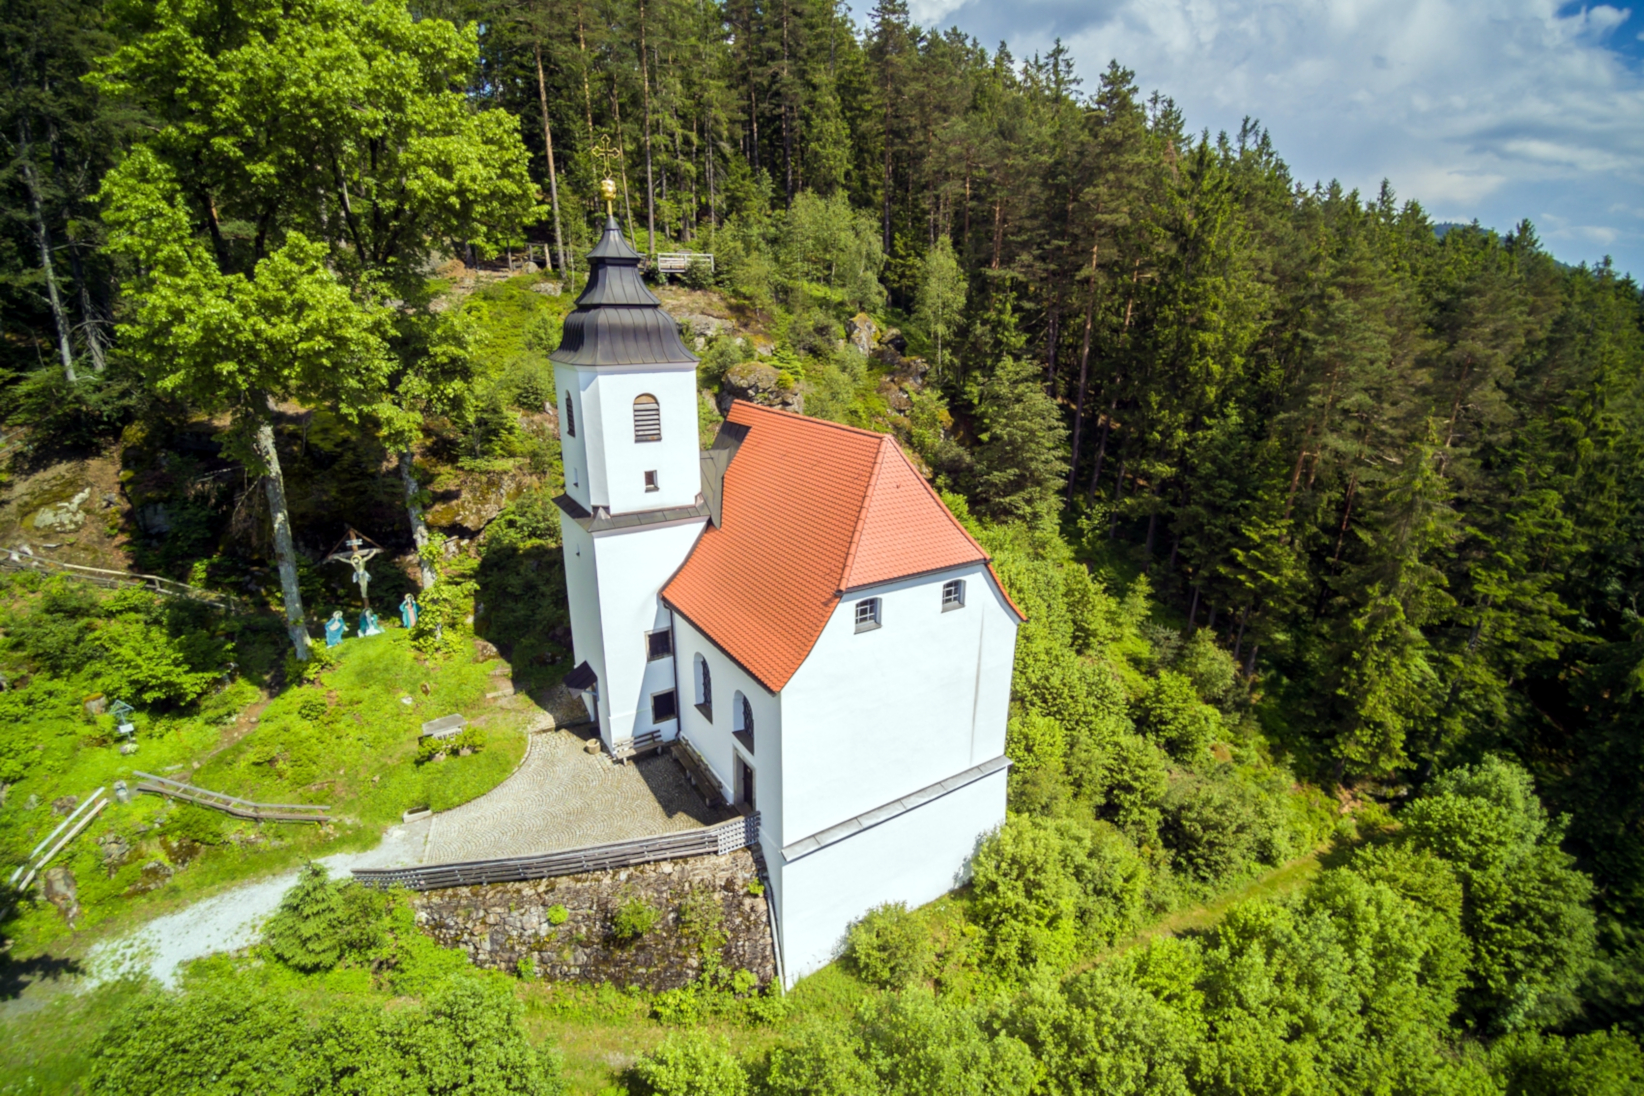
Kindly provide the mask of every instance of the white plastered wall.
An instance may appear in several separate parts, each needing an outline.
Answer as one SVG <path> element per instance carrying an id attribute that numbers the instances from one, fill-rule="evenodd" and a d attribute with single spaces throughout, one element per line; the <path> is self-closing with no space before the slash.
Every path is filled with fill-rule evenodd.
<path id="1" fill-rule="evenodd" d="M 676 721 L 652 722 L 651 694 L 673 687 L 673 659 L 648 660 L 646 633 L 671 627 L 671 615 L 658 597 L 662 586 L 681 565 L 703 530 L 705 519 L 602 533 L 592 538 L 570 519 L 562 519 L 562 528 L 568 525 L 581 535 L 574 549 L 571 534 L 566 535 L 567 581 L 571 585 L 573 552 L 579 549 L 593 556 L 594 611 L 601 650 L 599 663 L 584 653 L 583 635 L 578 630 L 578 593 L 571 591 L 573 630 L 579 658 L 586 658 L 599 675 L 600 731 L 608 745 L 657 728 L 671 738 Z"/>
<path id="2" fill-rule="evenodd" d="M 782 703 L 700 632 L 684 615 L 674 614 L 676 659 L 680 684 L 681 713 L 680 730 L 714 773 L 727 800 L 735 796 L 736 762 L 744 758 L 755 772 L 755 802 L 761 816 L 761 831 L 780 846 L 782 735 Z M 733 737 L 733 705 L 738 692 L 748 699 L 754 718 L 754 752 L 751 756 Z M 713 699 L 711 722 L 696 706 L 695 657 L 701 656 L 711 672 Z"/>
<path id="3" fill-rule="evenodd" d="M 855 591 L 843 598 L 805 662 L 782 690 L 783 760 L 780 832 L 786 845 L 1003 755 L 1017 621 L 981 563 Z M 882 599 L 880 628 L 857 633 L 854 618 L 856 602 L 875 595 Z M 943 612 L 941 605 L 942 584 L 955 578 L 965 582 L 965 607 Z"/>
<path id="4" fill-rule="evenodd" d="M 605 679 L 605 658 L 599 604 L 600 595 L 593 540 L 583 528 L 561 512 L 560 521 L 567 590 L 573 640 L 573 666 L 586 660 L 602 683 Z M 590 707 L 590 714 L 604 726 L 606 721 L 603 716 L 593 705 L 591 698 L 585 694 L 583 699 Z"/>
<path id="5" fill-rule="evenodd" d="M 695 504 L 700 489 L 698 410 L 695 363 L 672 365 L 578 367 L 556 366 L 556 383 L 562 404 L 568 390 L 575 405 L 577 437 L 565 437 L 566 415 L 561 411 L 562 456 L 566 471 L 567 493 L 586 508 L 605 507 L 614 515 Z M 662 426 L 661 442 L 634 441 L 633 400 L 643 393 L 657 398 Z M 645 491 L 644 472 L 657 472 L 658 490 Z"/>
<path id="6" fill-rule="evenodd" d="M 838 957 L 849 925 L 875 906 L 900 901 L 912 908 L 931 902 L 968 879 L 971 856 L 982 836 L 1005 821 L 1006 775 L 1003 770 L 787 864 L 767 845 L 763 851 L 770 866 L 787 986 Z"/>

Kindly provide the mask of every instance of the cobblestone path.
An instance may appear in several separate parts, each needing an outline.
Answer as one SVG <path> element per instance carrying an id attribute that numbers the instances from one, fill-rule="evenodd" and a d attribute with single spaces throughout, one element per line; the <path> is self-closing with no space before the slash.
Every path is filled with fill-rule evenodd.
<path id="1" fill-rule="evenodd" d="M 687 781 L 677 762 L 665 755 L 650 755 L 618 766 L 602 753 L 590 755 L 583 750 L 586 737 L 566 730 L 544 730 L 530 734 L 527 755 L 520 768 L 493 791 L 433 818 L 422 863 L 445 863 L 517 856 L 705 827 L 732 815 L 710 810 Z"/>

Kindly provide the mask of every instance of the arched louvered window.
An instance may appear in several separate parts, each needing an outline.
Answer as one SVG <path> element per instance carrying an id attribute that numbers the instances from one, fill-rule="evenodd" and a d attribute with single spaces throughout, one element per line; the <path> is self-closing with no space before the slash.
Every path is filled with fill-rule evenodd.
<path id="1" fill-rule="evenodd" d="M 634 399 L 633 412 L 635 439 L 636 443 L 651 442 L 658 442 L 662 440 L 659 403 L 654 395 L 642 394 Z"/>
<path id="2" fill-rule="evenodd" d="M 697 683 L 697 690 L 696 705 L 705 717 L 712 723 L 712 685 L 710 668 L 701 654 L 697 654 L 694 659 Z"/>
<path id="3" fill-rule="evenodd" d="M 733 734 L 750 755 L 755 753 L 754 722 L 751 705 L 746 697 L 738 691 L 733 698 Z"/>
<path id="4" fill-rule="evenodd" d="M 576 437 L 576 431 L 574 409 L 571 394 L 567 389 L 564 395 L 563 406 L 566 437 Z"/>

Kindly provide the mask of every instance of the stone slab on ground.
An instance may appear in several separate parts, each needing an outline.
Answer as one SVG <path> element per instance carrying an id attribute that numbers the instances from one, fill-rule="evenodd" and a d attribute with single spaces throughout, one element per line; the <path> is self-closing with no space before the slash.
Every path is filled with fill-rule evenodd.
<path id="1" fill-rule="evenodd" d="M 710 809 L 687 781 L 681 768 L 670 757 L 643 757 L 618 766 L 603 755 L 582 752 L 587 736 L 564 730 L 548 730 L 530 734 L 527 755 L 518 770 L 494 790 L 476 800 L 434 816 L 422 862 L 430 864 L 512 857 L 702 828 L 730 818 L 733 812 Z"/>
<path id="2" fill-rule="evenodd" d="M 758 876 L 755 859 L 745 848 L 724 856 L 707 856 L 535 881 L 452 888 L 412 895 L 418 926 L 444 946 L 463 948 L 478 966 L 513 972 L 523 957 L 531 956 L 541 977 L 555 980 L 641 986 L 654 992 L 689 984 L 701 972 L 701 938 L 681 922 L 681 906 L 694 895 L 718 908 L 725 941 L 719 954 L 728 971 L 749 970 L 765 985 L 774 978 L 774 958 L 765 896 L 748 893 Z M 655 928 L 635 941 L 620 941 L 612 935 L 611 921 L 619 906 L 637 897 L 661 913 Z M 558 926 L 549 923 L 548 912 L 555 905 L 563 905 L 570 916 Z"/>

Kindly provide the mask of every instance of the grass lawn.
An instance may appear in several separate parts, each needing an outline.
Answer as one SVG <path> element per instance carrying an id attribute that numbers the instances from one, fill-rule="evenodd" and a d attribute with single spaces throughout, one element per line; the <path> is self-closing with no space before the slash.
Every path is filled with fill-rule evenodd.
<path id="1" fill-rule="evenodd" d="M 410 647 L 408 633 L 394 628 L 383 635 L 345 642 L 311 682 L 286 689 L 266 702 L 245 682 L 229 686 L 239 709 L 219 724 L 197 713 L 138 719 L 139 753 L 127 758 L 78 711 L 61 712 L 45 758 L 10 794 L 0 822 L 8 831 L 7 848 L 29 850 L 60 821 L 50 804 L 58 795 L 86 795 L 121 778 L 135 786 L 138 770 L 186 778 L 203 787 L 256 801 L 329 804 L 334 821 L 324 826 L 251 822 L 144 794 L 125 804 L 112 803 L 53 863 L 73 870 L 82 914 L 72 931 L 56 908 L 44 902 L 25 901 L 5 927 L 15 957 L 82 954 L 93 941 L 246 880 L 286 870 L 307 858 L 370 847 L 410 807 L 448 809 L 488 791 L 513 771 L 524 754 L 526 709 L 495 705 L 485 696 L 507 679 L 492 674 L 506 665 L 458 657 L 430 661 Z M 416 764 L 420 723 L 455 712 L 464 713 L 481 736 L 482 749 L 470 756 Z M 124 859 L 106 855 L 113 842 L 125 842 Z"/>

